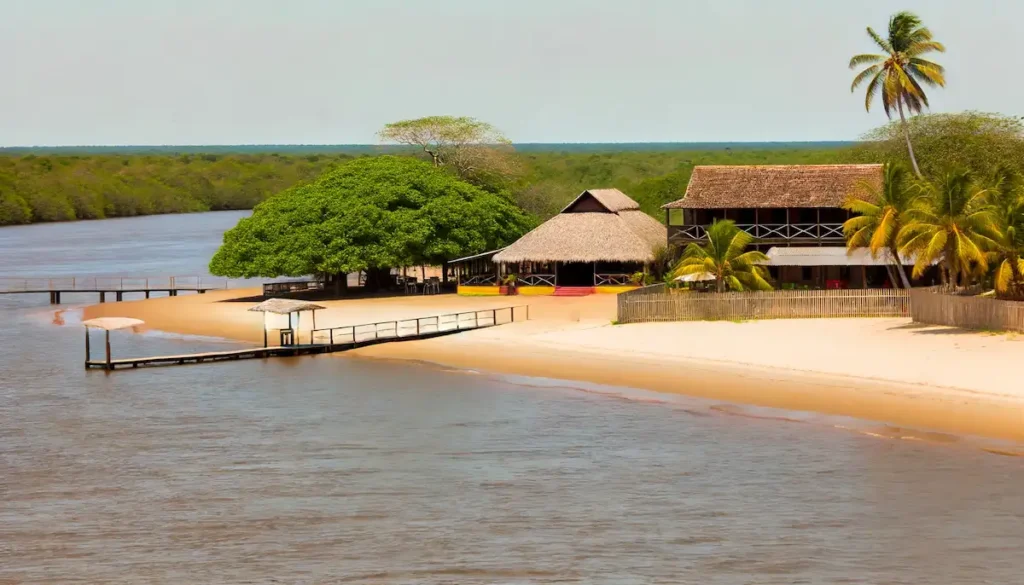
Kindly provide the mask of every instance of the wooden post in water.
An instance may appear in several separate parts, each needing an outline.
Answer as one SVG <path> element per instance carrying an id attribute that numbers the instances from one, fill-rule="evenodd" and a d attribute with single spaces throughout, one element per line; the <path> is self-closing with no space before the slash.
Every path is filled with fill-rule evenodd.
<path id="1" fill-rule="evenodd" d="M 90 356 L 90 345 L 89 328 L 85 326 L 85 366 L 87 370 L 89 366 Z"/>
<path id="2" fill-rule="evenodd" d="M 111 363 L 110 333 L 107 329 L 105 333 L 106 357 L 106 370 L 112 370 Z"/>

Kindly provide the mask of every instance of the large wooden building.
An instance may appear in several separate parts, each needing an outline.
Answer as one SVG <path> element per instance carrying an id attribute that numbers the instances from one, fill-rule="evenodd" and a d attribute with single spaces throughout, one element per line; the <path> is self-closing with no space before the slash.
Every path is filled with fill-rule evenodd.
<path id="1" fill-rule="evenodd" d="M 781 287 L 854 288 L 889 286 L 886 256 L 875 258 L 866 253 L 846 254 L 843 223 L 852 216 L 842 206 L 849 197 L 869 198 L 880 189 L 883 175 L 882 164 L 836 164 L 823 165 L 695 166 L 684 197 L 665 206 L 669 245 L 681 247 L 691 243 L 704 241 L 706 228 L 716 220 L 729 219 L 756 238 L 755 248 L 768 254 L 771 276 Z"/>
<path id="2" fill-rule="evenodd" d="M 518 294 L 576 295 L 605 292 L 619 292 L 634 287 L 633 275 L 644 270 L 655 259 L 656 251 L 666 245 L 667 235 L 665 226 L 641 210 L 638 203 L 617 189 L 589 189 L 580 194 L 559 213 L 504 249 L 454 261 L 460 294 L 498 294 L 499 286 L 508 275 L 514 275 Z"/>

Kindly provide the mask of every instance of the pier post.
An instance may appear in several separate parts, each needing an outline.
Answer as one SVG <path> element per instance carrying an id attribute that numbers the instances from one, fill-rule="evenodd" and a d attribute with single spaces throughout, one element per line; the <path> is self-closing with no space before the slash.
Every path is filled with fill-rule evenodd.
<path id="1" fill-rule="evenodd" d="M 106 347 L 106 368 L 108 371 L 112 369 L 111 364 L 110 334 L 109 330 L 105 331 Z"/>
<path id="2" fill-rule="evenodd" d="M 169 291 L 169 296 L 177 296 L 177 289 L 172 289 L 170 290 Z"/>
<path id="3" fill-rule="evenodd" d="M 56 301 L 53 303 L 58 305 L 61 304 L 61 292 L 59 291 L 55 291 L 54 294 L 54 300 Z"/>
<path id="4" fill-rule="evenodd" d="M 106 293 L 101 291 L 99 294 L 100 294 L 100 303 L 105 303 L 106 301 Z"/>
<path id="5" fill-rule="evenodd" d="M 89 329 L 87 326 L 85 329 L 85 368 L 87 369 L 89 368 L 90 354 L 90 344 Z"/>
<path id="6" fill-rule="evenodd" d="M 150 290 L 147 289 L 145 292 L 145 298 L 148 299 L 150 298 Z"/>
<path id="7" fill-rule="evenodd" d="M 117 303 L 118 302 L 121 302 L 123 299 L 123 292 L 121 291 L 117 291 L 115 294 Z"/>

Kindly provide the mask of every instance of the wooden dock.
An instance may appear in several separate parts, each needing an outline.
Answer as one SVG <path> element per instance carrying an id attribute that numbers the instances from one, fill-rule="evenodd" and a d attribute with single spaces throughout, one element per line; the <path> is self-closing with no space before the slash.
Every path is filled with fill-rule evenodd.
<path id="1" fill-rule="evenodd" d="M 176 296 L 181 292 L 193 292 L 202 294 L 210 290 L 219 290 L 228 288 L 229 280 L 194 276 L 173 276 L 169 277 L 36 277 L 23 278 L 0 277 L 0 294 L 49 294 L 50 304 L 60 304 L 62 294 L 71 293 L 98 293 L 100 303 L 106 302 L 108 294 L 113 293 L 117 301 L 122 301 L 126 293 L 144 294 L 145 298 L 150 298 L 151 293 L 165 293 L 170 296 Z"/>
<path id="2" fill-rule="evenodd" d="M 344 351 L 373 344 L 431 338 L 471 330 L 491 327 L 529 319 L 529 306 L 506 307 L 425 317 L 312 330 L 309 334 L 310 343 L 188 354 L 115 359 L 109 357 L 109 331 L 107 335 L 107 358 L 98 360 L 87 358 L 84 366 L 88 369 L 96 368 L 110 371 L 118 369 L 193 364 L 211 362 L 311 355 Z M 89 355 L 88 333 L 86 339 L 86 355 Z"/>

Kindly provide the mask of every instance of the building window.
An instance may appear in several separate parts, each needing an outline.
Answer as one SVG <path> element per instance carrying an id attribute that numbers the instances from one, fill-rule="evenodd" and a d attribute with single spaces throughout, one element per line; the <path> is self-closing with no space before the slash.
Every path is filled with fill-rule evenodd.
<path id="1" fill-rule="evenodd" d="M 684 209 L 677 209 L 673 208 L 668 210 L 668 224 L 671 226 L 681 226 L 685 225 L 684 216 Z"/>

